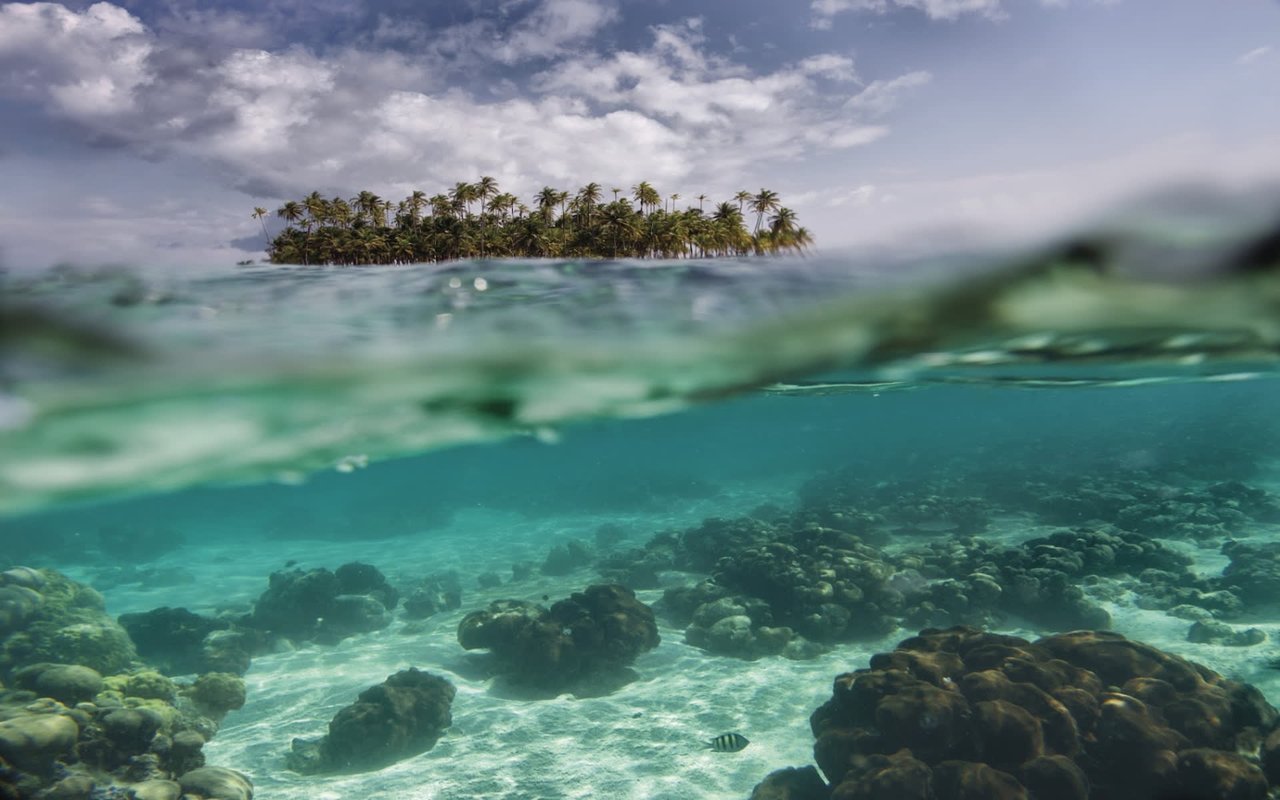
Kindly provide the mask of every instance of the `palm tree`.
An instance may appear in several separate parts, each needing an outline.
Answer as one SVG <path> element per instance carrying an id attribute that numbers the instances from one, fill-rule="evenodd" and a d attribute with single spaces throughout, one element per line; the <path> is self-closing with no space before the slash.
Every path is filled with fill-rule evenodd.
<path id="1" fill-rule="evenodd" d="M 699 207 L 677 210 L 680 193 L 662 196 L 646 181 L 633 187 L 638 208 L 616 188 L 612 203 L 601 205 L 602 186 L 590 182 L 571 197 L 569 192 L 545 187 L 534 197 L 535 214 L 513 194 L 496 192 L 496 180 L 483 178 L 476 184 L 458 183 L 451 192 L 428 196 L 418 190 L 396 205 L 364 190 L 349 202 L 339 197 L 326 200 L 315 191 L 301 200 L 289 200 L 275 212 L 287 225 L 271 240 L 265 225 L 266 209 L 254 207 L 252 216 L 261 222 L 271 262 L 346 265 L 424 262 L 492 255 L 671 258 L 759 255 L 790 251 L 803 254 L 813 241 L 812 233 L 798 225 L 794 210 L 781 206 L 777 193 L 764 189 L 748 199 L 757 215 L 754 235 L 744 225 L 742 197 L 717 204 L 710 216 L 703 216 L 706 194 L 698 195 Z M 468 204 L 481 200 L 480 223 L 476 225 Z M 398 206 L 399 211 L 391 228 L 385 215 Z M 431 217 L 421 215 L 429 207 Z"/>
<path id="2" fill-rule="evenodd" d="M 535 197 L 538 209 L 542 214 L 545 223 L 550 226 L 555 206 L 560 203 L 560 192 L 551 187 L 545 186 Z"/>
<path id="3" fill-rule="evenodd" d="M 752 198 L 752 196 L 747 190 L 740 190 L 735 194 L 733 199 L 739 203 L 739 211 L 744 214 L 744 203 Z"/>
<path id="4" fill-rule="evenodd" d="M 519 201 L 513 194 L 507 193 L 502 193 L 493 197 L 489 204 L 489 209 L 493 212 L 502 214 L 504 218 L 509 219 L 512 211 Z"/>
<path id="5" fill-rule="evenodd" d="M 602 188 L 598 183 L 591 182 L 581 188 L 578 193 L 577 197 L 586 215 L 586 222 L 588 226 L 591 224 L 592 213 L 600 201 Z"/>
<path id="6" fill-rule="evenodd" d="M 377 195 L 367 190 L 361 192 L 349 202 L 355 211 L 355 218 L 357 222 L 364 221 L 370 225 L 378 225 L 377 220 L 381 213 L 382 199 Z"/>
<path id="7" fill-rule="evenodd" d="M 489 199 L 499 194 L 497 180 L 490 176 L 483 176 L 480 181 L 472 185 L 472 195 L 480 202 L 480 219 L 479 254 L 483 259 L 487 254 L 487 237 L 486 204 Z"/>
<path id="8" fill-rule="evenodd" d="M 561 208 L 561 219 L 566 220 L 566 204 L 570 196 L 569 191 L 559 191 L 557 194 L 557 200 Z"/>
<path id="9" fill-rule="evenodd" d="M 807 247 L 811 246 L 814 240 L 812 235 L 807 228 L 802 226 L 795 229 L 792 235 L 792 247 L 798 253 L 803 254 Z"/>
<path id="10" fill-rule="evenodd" d="M 428 202 L 425 192 L 415 189 L 405 201 L 405 205 L 410 219 L 415 225 L 420 220 L 423 209 L 427 206 Z"/>
<path id="11" fill-rule="evenodd" d="M 337 196 L 326 202 L 326 219 L 333 224 L 342 227 L 347 227 L 351 224 L 352 218 L 352 207 L 348 202 Z"/>
<path id="12" fill-rule="evenodd" d="M 637 231 L 634 220 L 634 212 L 625 201 L 616 201 L 604 207 L 602 214 L 601 229 L 611 234 L 612 247 L 611 252 L 611 257 L 617 257 L 619 235 L 629 237 L 634 236 Z"/>
<path id="13" fill-rule="evenodd" d="M 641 206 L 641 214 L 645 213 L 645 210 L 654 208 L 661 204 L 661 197 L 655 188 L 647 182 L 642 181 L 632 188 L 633 196 Z"/>
<path id="14" fill-rule="evenodd" d="M 620 187 L 613 187 L 611 190 L 614 196 L 615 203 L 618 199 L 618 195 L 624 190 Z"/>
<path id="15" fill-rule="evenodd" d="M 790 234 L 794 232 L 795 228 L 796 216 L 795 212 L 789 208 L 780 207 L 770 221 L 770 228 L 773 232 Z"/>
<path id="16" fill-rule="evenodd" d="M 264 240 L 268 249 L 270 248 L 270 238 L 266 228 L 264 219 L 269 213 L 267 209 L 262 207 L 255 207 L 253 212 L 252 217 L 258 219 L 261 225 L 264 236 Z"/>
<path id="17" fill-rule="evenodd" d="M 320 195 L 318 191 L 313 191 L 303 199 L 302 203 L 309 217 L 309 221 L 306 222 L 308 232 L 310 229 L 310 225 L 319 223 L 326 217 L 327 213 L 326 205 L 327 201 Z"/>
<path id="18" fill-rule="evenodd" d="M 757 219 L 755 227 L 755 232 L 759 232 L 763 222 L 764 215 L 768 212 L 777 210 L 780 206 L 779 197 L 776 192 L 762 188 L 759 193 L 751 198 L 752 209 L 757 213 Z"/>
<path id="19" fill-rule="evenodd" d="M 478 191 L 475 185 L 464 182 L 457 182 L 452 192 L 452 199 L 455 207 L 461 211 L 463 217 L 470 217 L 469 203 L 475 200 L 478 195 Z"/>
<path id="20" fill-rule="evenodd" d="M 303 218 L 305 210 L 302 204 L 297 201 L 290 200 L 283 204 L 277 211 L 277 216 L 284 219 L 289 226 Z"/>
<path id="21" fill-rule="evenodd" d="M 447 217 L 454 216 L 455 208 L 451 199 L 447 194 L 439 193 L 429 198 L 429 203 L 432 209 L 433 216 L 440 217 Z"/>
<path id="22" fill-rule="evenodd" d="M 474 184 L 475 194 L 476 198 L 480 201 L 480 213 L 483 217 L 486 207 L 486 202 L 491 198 L 499 194 L 498 182 L 493 177 L 487 176 L 483 176 L 478 183 Z"/>

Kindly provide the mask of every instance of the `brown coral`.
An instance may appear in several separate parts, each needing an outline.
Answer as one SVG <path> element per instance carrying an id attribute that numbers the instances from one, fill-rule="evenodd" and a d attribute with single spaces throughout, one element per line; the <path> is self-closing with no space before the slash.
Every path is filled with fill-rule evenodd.
<path id="1" fill-rule="evenodd" d="M 836 677 L 831 698 L 811 715 L 817 765 L 830 782 L 832 800 L 972 800 L 995 798 L 1049 800 L 1143 800 L 1178 796 L 1262 800 L 1280 772 L 1280 736 L 1272 735 L 1263 749 L 1267 772 L 1243 754 L 1276 726 L 1277 713 L 1253 687 L 1231 681 L 1199 665 L 1111 632 L 1078 631 L 1031 641 L 958 627 L 926 631 L 871 659 L 870 667 Z"/>

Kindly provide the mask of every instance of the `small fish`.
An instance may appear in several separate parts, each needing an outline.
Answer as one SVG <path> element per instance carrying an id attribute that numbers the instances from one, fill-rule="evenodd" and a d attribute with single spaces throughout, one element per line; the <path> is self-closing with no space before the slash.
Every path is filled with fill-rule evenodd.
<path id="1" fill-rule="evenodd" d="M 711 749 L 717 752 L 737 752 L 742 750 L 749 744 L 749 740 L 745 737 L 735 732 L 730 732 L 718 736 L 708 742 L 707 746 Z"/>

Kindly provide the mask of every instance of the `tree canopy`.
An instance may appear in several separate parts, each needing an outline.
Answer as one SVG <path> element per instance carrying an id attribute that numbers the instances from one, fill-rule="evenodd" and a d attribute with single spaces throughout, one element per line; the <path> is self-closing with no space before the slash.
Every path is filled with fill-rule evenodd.
<path id="1" fill-rule="evenodd" d="M 418 190 L 396 204 L 366 190 L 349 199 L 323 197 L 318 192 L 284 203 L 275 213 L 287 226 L 267 244 L 272 263 L 360 265 L 416 263 L 487 257 L 618 258 L 695 258 L 802 253 L 814 242 L 811 234 L 798 224 L 795 212 L 781 205 L 778 194 L 766 188 L 754 194 L 744 190 L 704 211 L 705 194 L 697 194 L 698 207 L 676 208 L 681 194 L 662 195 L 648 182 L 640 182 L 629 190 L 612 187 L 613 200 L 605 202 L 603 185 L 591 182 L 572 193 L 547 186 L 535 194 L 529 206 L 512 194 L 501 191 L 496 180 L 486 175 L 474 183 L 460 182 L 446 192 L 430 196 Z M 748 230 L 744 204 L 755 214 L 754 230 Z M 255 207 L 252 216 L 261 221 L 267 210 Z"/>

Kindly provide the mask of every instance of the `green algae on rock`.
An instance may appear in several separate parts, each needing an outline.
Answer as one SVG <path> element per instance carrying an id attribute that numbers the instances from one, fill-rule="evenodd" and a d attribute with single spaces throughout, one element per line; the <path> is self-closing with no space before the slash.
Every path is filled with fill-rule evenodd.
<path id="1" fill-rule="evenodd" d="M 92 588 L 72 580 L 52 569 L 36 570 L 21 568 L 0 573 L 0 590 L 23 590 L 37 594 L 40 600 L 23 605 L 21 616 L 9 615 L 9 632 L 0 643 L 0 676 L 11 675 L 22 667 L 40 663 L 75 664 L 91 668 L 102 674 L 112 674 L 124 671 L 138 663 L 137 653 L 125 630 L 106 613 L 103 596 Z"/>

